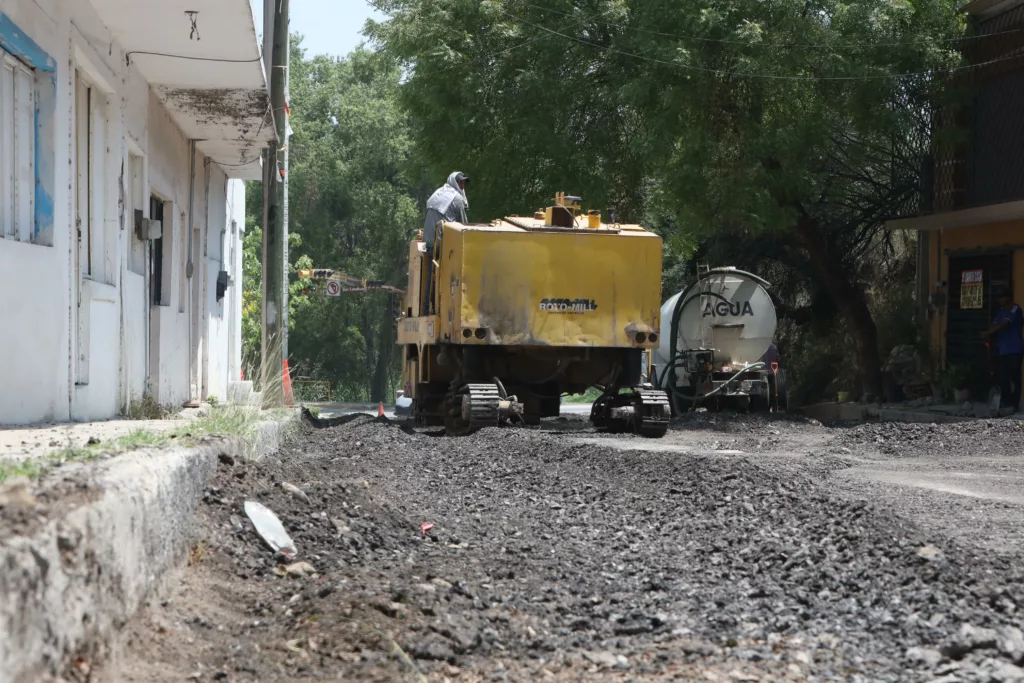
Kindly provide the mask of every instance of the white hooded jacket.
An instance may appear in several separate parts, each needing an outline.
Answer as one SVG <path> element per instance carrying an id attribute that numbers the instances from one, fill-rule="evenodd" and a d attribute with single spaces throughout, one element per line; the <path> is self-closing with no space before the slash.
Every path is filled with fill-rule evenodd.
<path id="1" fill-rule="evenodd" d="M 457 171 L 449 175 L 446 184 L 435 191 L 428 201 L 424 226 L 424 240 L 427 245 L 432 245 L 435 238 L 435 230 L 438 223 L 444 221 L 467 223 L 468 219 L 467 213 L 469 206 L 468 198 L 463 190 L 459 188 L 458 179 L 464 175 Z"/>

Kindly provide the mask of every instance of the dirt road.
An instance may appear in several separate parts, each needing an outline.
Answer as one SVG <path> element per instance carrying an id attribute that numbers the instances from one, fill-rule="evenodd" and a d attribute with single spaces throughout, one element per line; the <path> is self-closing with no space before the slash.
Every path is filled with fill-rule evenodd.
<path id="1" fill-rule="evenodd" d="M 699 414 L 678 423 L 662 441 L 603 436 L 574 418 L 551 423 L 543 431 L 489 430 L 458 440 L 359 415 L 329 428 L 308 428 L 297 445 L 259 463 L 224 463 L 200 510 L 196 545 L 189 565 L 127 630 L 117 657 L 92 680 L 365 681 L 940 680 L 1020 680 L 1023 676 L 1021 533 L 1024 423 L 1000 422 L 940 426 L 877 425 L 835 430 L 804 421 Z M 299 550 L 290 576 L 254 532 L 242 509 L 245 500 L 261 501 L 280 516 Z"/>

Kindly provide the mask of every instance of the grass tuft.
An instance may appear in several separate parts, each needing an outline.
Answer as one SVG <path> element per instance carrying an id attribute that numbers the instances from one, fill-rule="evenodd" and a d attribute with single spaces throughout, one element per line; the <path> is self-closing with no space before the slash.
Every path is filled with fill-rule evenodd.
<path id="1" fill-rule="evenodd" d="M 592 403 L 600 397 L 602 393 L 599 389 L 592 387 L 582 394 L 580 394 L 569 396 L 564 396 L 561 400 L 565 403 Z"/>
<path id="2" fill-rule="evenodd" d="M 130 401 L 126 417 L 132 420 L 160 420 L 169 418 L 176 412 L 171 409 L 160 405 L 148 392 L 140 398 L 134 398 Z"/>
<path id="3" fill-rule="evenodd" d="M 159 431 L 140 429 L 112 440 L 75 448 L 65 448 L 49 453 L 45 457 L 20 460 L 0 460 L 0 485 L 12 478 L 24 476 L 34 480 L 40 478 L 59 464 L 89 462 L 105 456 L 145 448 L 161 448 L 175 444 L 187 447 L 195 444 L 199 439 L 214 436 L 234 438 L 243 441 L 250 458 L 261 433 L 260 424 L 268 420 L 283 421 L 292 415 L 292 411 L 285 409 L 262 411 L 254 407 L 229 405 L 212 407 L 208 415 L 194 420 L 168 431 Z M 285 439 L 291 438 L 298 425 L 294 421 L 287 423 Z"/>

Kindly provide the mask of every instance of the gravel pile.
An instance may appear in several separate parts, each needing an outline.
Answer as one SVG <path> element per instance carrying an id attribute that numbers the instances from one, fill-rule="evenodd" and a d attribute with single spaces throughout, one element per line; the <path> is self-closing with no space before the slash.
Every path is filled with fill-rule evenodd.
<path id="1" fill-rule="evenodd" d="M 851 449 L 864 449 L 895 457 L 913 457 L 941 452 L 953 455 L 976 456 L 1018 456 L 1024 453 L 1024 420 L 978 420 L 968 422 L 937 424 L 891 423 L 867 423 L 843 430 L 837 438 L 834 444 Z"/>
<path id="2" fill-rule="evenodd" d="M 783 459 L 632 451 L 579 442 L 579 434 L 494 429 L 459 439 L 415 432 L 386 421 L 360 418 L 329 429 L 309 430 L 300 445 L 259 464 L 224 464 L 202 510 L 208 556 L 189 588 L 204 599 L 155 611 L 152 619 L 205 619 L 207 646 L 182 645 L 180 658 L 205 661 L 205 671 L 222 671 L 233 680 L 403 680 L 410 668 L 392 655 L 389 635 L 431 680 L 784 680 L 1017 680 L 1024 654 L 1018 606 L 1024 595 L 1014 557 L 980 556 L 931 537 L 866 501 L 844 498 Z M 314 576 L 281 577 L 289 563 L 266 550 L 240 510 L 245 499 L 259 500 L 279 514 Z M 755 424 L 756 430 L 822 430 L 812 422 Z M 675 427 L 669 439 L 701 438 L 702 421 Z M 847 445 L 870 440 L 864 427 L 838 437 Z M 243 640 L 262 644 L 258 655 L 234 646 Z M 146 643 L 146 625 L 134 636 Z M 302 497 L 279 482 L 299 486 Z M 732 433 L 750 433 L 750 422 Z"/>

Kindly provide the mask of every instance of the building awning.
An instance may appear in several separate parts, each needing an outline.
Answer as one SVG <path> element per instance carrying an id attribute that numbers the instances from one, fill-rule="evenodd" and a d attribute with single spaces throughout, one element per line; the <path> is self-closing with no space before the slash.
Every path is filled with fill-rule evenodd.
<path id="1" fill-rule="evenodd" d="M 932 231 L 966 227 L 1024 219 L 1024 201 L 1014 201 L 960 210 L 886 221 L 886 229 L 895 230 Z"/>
<path id="2" fill-rule="evenodd" d="M 90 0 L 115 39 L 124 47 L 128 63 L 139 70 L 187 138 L 196 140 L 198 149 L 222 167 L 230 178 L 261 179 L 260 151 L 276 138 L 264 69 L 248 0 Z"/>

